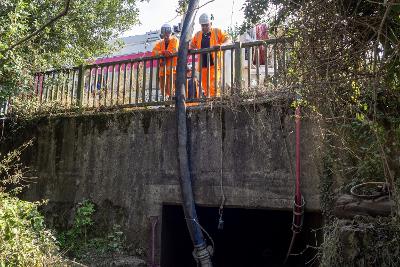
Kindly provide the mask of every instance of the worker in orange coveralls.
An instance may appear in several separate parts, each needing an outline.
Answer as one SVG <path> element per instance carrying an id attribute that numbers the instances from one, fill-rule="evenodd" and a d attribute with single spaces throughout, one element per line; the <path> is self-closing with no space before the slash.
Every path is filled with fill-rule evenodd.
<path id="1" fill-rule="evenodd" d="M 191 41 L 190 45 L 190 49 L 198 49 L 214 47 L 220 47 L 223 45 L 229 44 L 230 40 L 227 34 L 220 29 L 212 27 L 211 19 L 209 15 L 205 13 L 199 17 L 199 22 L 201 25 L 202 30 L 196 33 Z M 217 81 L 217 88 L 215 88 L 215 78 L 218 82 L 221 75 L 221 66 L 222 54 L 220 50 L 217 54 L 217 61 L 215 58 L 215 52 L 210 53 L 210 80 L 209 78 L 210 85 L 209 92 L 207 86 L 207 75 L 208 58 L 207 53 L 201 55 L 202 57 L 202 66 L 199 66 L 199 71 L 201 71 L 202 78 L 201 80 L 203 91 L 206 96 L 214 97 L 219 95 L 219 89 L 220 85 Z M 217 73 L 215 73 L 215 61 L 217 66 Z M 200 65 L 200 59 L 199 62 Z"/>
<path id="2" fill-rule="evenodd" d="M 172 27 L 168 24 L 164 24 L 161 28 L 161 36 L 162 40 L 158 41 L 152 51 L 153 56 L 159 56 L 161 55 L 167 58 L 160 60 L 159 82 L 162 94 L 165 89 L 165 97 L 170 98 L 172 92 L 173 95 L 176 77 L 177 57 L 170 57 L 174 54 L 178 52 L 179 44 L 179 39 L 172 35 Z M 165 69 L 163 68 L 165 63 Z M 171 70 L 171 65 L 172 67 L 172 73 Z"/>

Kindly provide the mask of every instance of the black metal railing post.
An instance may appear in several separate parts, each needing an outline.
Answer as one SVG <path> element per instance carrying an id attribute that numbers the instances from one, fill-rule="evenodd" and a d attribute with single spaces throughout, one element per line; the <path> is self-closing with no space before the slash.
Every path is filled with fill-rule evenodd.
<path id="1" fill-rule="evenodd" d="M 84 86 L 84 73 L 85 69 L 83 65 L 80 65 L 78 69 L 78 75 L 77 92 L 77 98 L 76 102 L 79 107 L 82 107 L 83 102 Z"/>
<path id="2" fill-rule="evenodd" d="M 235 42 L 235 58 L 234 71 L 235 79 L 234 86 L 232 86 L 233 90 L 236 90 L 236 92 L 233 92 L 234 94 L 239 92 L 241 90 L 242 84 L 242 68 L 243 64 L 242 59 L 242 46 L 241 42 Z"/>

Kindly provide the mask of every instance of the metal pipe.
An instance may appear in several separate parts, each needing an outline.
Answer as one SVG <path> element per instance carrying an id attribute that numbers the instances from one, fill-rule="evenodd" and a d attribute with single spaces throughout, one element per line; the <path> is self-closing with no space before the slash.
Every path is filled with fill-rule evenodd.
<path id="1" fill-rule="evenodd" d="M 57 73 L 55 74 L 57 78 L 56 79 L 56 84 L 55 97 L 56 102 L 58 99 L 59 83 L 60 73 Z"/>
<path id="2" fill-rule="evenodd" d="M 120 92 L 119 94 L 120 87 L 121 71 L 121 66 L 123 65 L 119 64 L 118 67 L 117 85 L 116 92 L 117 90 L 116 95 L 116 103 L 118 106 L 119 102 L 119 98 Z"/>
<path id="3" fill-rule="evenodd" d="M 258 45 L 256 48 L 256 74 L 257 84 L 259 87 L 260 83 L 260 50 L 259 52 L 260 48 Z M 257 91 L 257 86 L 256 89 Z"/>
<path id="4" fill-rule="evenodd" d="M 300 143 L 300 139 L 301 113 L 301 109 L 299 105 L 296 109 L 295 113 L 296 131 L 296 187 L 295 191 L 296 197 L 296 203 L 297 205 L 301 205 L 301 198 L 300 185 L 301 165 Z"/>
<path id="5" fill-rule="evenodd" d="M 94 70 L 94 79 L 93 83 L 94 81 L 93 88 L 93 98 L 92 100 L 93 102 L 92 106 L 95 107 L 96 105 L 96 101 L 97 89 L 98 77 L 97 73 L 98 69 L 96 67 Z"/>
<path id="6" fill-rule="evenodd" d="M 137 66 L 136 73 L 136 86 L 135 99 L 135 103 L 138 104 L 139 102 L 138 103 L 139 95 L 139 89 L 140 85 L 139 83 L 140 67 L 140 63 L 137 63 L 136 66 Z"/>
<path id="7" fill-rule="evenodd" d="M 61 74 L 61 86 L 60 97 L 60 101 L 62 105 L 63 102 L 64 86 L 65 84 L 64 80 L 65 78 L 65 73 L 63 72 L 59 73 Z"/>
<path id="8" fill-rule="evenodd" d="M 159 267 L 159 266 L 156 262 L 155 256 L 156 244 L 156 229 L 158 222 L 158 216 L 152 216 L 151 218 L 152 224 L 151 243 L 151 267 Z"/>
<path id="9" fill-rule="evenodd" d="M 153 74 L 154 76 L 153 71 L 154 73 L 153 68 L 153 60 L 151 60 L 150 63 L 150 67 L 149 82 L 149 102 L 152 102 L 152 94 L 153 78 Z"/>
<path id="10" fill-rule="evenodd" d="M 65 92 L 63 87 L 63 97 L 61 101 L 62 101 L 63 104 L 64 102 L 64 96 L 66 101 L 67 101 L 68 94 L 69 80 L 70 74 L 69 70 L 66 71 L 67 73 L 65 81 Z M 42 84 L 43 86 L 43 81 Z"/>
<path id="11" fill-rule="evenodd" d="M 36 84 L 35 82 L 34 87 L 35 94 L 37 97 L 38 93 L 39 85 L 40 77 L 39 75 L 41 74 L 37 73 L 35 75 L 35 80 Z"/>
<path id="12" fill-rule="evenodd" d="M 167 80 L 167 76 L 166 72 L 167 72 L 166 62 L 166 58 L 164 58 L 163 61 L 163 87 L 162 89 L 163 101 L 166 101 L 167 97 L 166 99 L 166 92 Z"/>
<path id="13" fill-rule="evenodd" d="M 146 67 L 147 61 L 145 61 L 147 60 L 143 61 L 143 74 L 142 78 L 143 76 L 142 85 L 142 103 L 146 102 L 146 97 L 145 93 L 146 89 L 146 70 L 147 72 Z"/>
<path id="14" fill-rule="evenodd" d="M 191 72 L 192 72 L 191 78 L 191 82 L 192 90 L 194 91 L 193 98 L 199 98 L 199 95 L 195 95 L 199 93 L 197 91 L 196 93 L 195 82 L 195 74 L 196 76 L 195 69 L 195 56 L 194 54 L 190 57 L 192 57 L 192 68 Z"/>
<path id="15" fill-rule="evenodd" d="M 274 86 L 276 89 L 277 85 L 277 44 L 276 42 L 273 46 L 273 66 L 274 70 L 273 79 Z"/>
<path id="16" fill-rule="evenodd" d="M 114 81 L 115 77 L 114 79 L 115 73 L 115 65 L 112 66 L 111 81 L 110 96 L 110 104 L 112 107 L 113 103 L 114 87 L 114 83 L 115 83 Z"/>
<path id="17" fill-rule="evenodd" d="M 203 94 L 202 85 L 203 87 L 202 80 L 202 66 L 203 62 L 202 58 L 202 54 L 199 54 L 199 98 L 201 98 Z"/>
<path id="18" fill-rule="evenodd" d="M 224 94 L 225 89 L 226 77 L 225 78 L 226 73 L 224 72 L 226 72 L 225 63 L 226 63 L 225 56 L 226 52 L 224 51 L 222 51 L 222 57 L 221 61 L 222 69 L 222 81 L 221 96 L 225 95 Z"/>
<path id="19" fill-rule="evenodd" d="M 107 100 L 108 88 L 109 72 L 109 67 L 107 66 L 105 70 L 105 86 L 104 101 L 104 106 L 107 106 Z"/>
<path id="20" fill-rule="evenodd" d="M 101 104 L 101 97 L 102 93 L 103 81 L 103 71 L 102 67 L 100 67 L 99 82 L 98 80 L 99 86 L 99 94 L 98 105 L 100 108 Z"/>
<path id="21" fill-rule="evenodd" d="M 92 69 L 90 68 L 89 68 L 89 77 L 88 81 L 87 94 L 87 101 L 86 106 L 89 107 L 90 96 L 91 90 L 92 73 Z"/>
<path id="22" fill-rule="evenodd" d="M 218 53 L 219 52 L 215 51 L 214 58 L 214 87 L 215 93 L 214 97 L 215 97 L 219 94 L 217 94 L 218 90 L 218 81 L 220 77 L 218 75 L 218 63 L 219 65 L 218 57 Z"/>
<path id="23" fill-rule="evenodd" d="M 40 96 L 40 103 L 42 103 L 43 99 L 43 92 L 45 88 L 45 74 L 43 74 L 42 79 L 41 85 Z"/>
<path id="24" fill-rule="evenodd" d="M 234 78 L 234 71 L 237 71 L 234 68 L 234 55 L 235 51 L 233 48 L 231 51 L 231 82 L 230 80 L 231 84 L 231 95 L 233 95 L 233 88 L 235 84 L 233 83 L 235 83 Z"/>
<path id="25" fill-rule="evenodd" d="M 250 89 L 251 85 L 251 69 L 252 53 L 252 47 L 247 48 L 248 50 L 248 86 Z"/>
<path id="26" fill-rule="evenodd" d="M 50 95 L 50 101 L 53 101 L 54 88 L 55 82 L 55 71 L 54 73 L 53 71 L 51 80 Z"/>
<path id="27" fill-rule="evenodd" d="M 205 54 L 207 55 L 207 96 L 209 99 L 210 95 L 210 60 L 211 58 L 209 53 Z"/>
<path id="28" fill-rule="evenodd" d="M 160 83 L 159 85 L 160 81 L 160 59 L 159 59 L 155 62 L 157 62 L 156 79 L 156 97 L 155 101 L 157 102 L 159 101 L 159 97 Z"/>
<path id="29" fill-rule="evenodd" d="M 122 103 L 125 104 L 126 92 L 126 80 L 127 74 L 126 76 L 127 72 L 126 74 L 127 70 L 127 64 L 124 64 L 124 73 L 123 78 L 124 76 L 123 80 L 124 78 L 123 87 L 123 96 Z"/>
<path id="30" fill-rule="evenodd" d="M 173 64 L 174 57 L 171 57 L 170 60 L 169 72 L 170 72 L 168 84 L 169 84 L 169 91 L 171 99 L 172 99 L 173 93 L 174 82 L 172 81 L 174 81 L 174 77 Z M 185 77 L 186 75 L 186 67 L 185 69 Z"/>
<path id="31" fill-rule="evenodd" d="M 268 61 L 269 63 L 268 58 L 269 54 L 268 53 L 268 45 L 265 44 L 264 47 L 265 51 L 264 49 L 265 61 L 265 75 L 264 80 L 266 81 L 268 78 Z"/>
<path id="32" fill-rule="evenodd" d="M 130 68 L 130 77 L 129 81 L 130 79 L 129 84 L 129 104 L 133 103 L 132 102 L 132 92 L 133 78 L 134 72 L 133 74 L 134 63 L 131 63 Z"/>
<path id="33" fill-rule="evenodd" d="M 70 100 L 71 100 L 70 104 L 71 106 L 74 102 L 73 100 L 74 96 L 75 82 L 75 80 L 76 70 L 74 69 L 73 71 L 72 82 L 71 95 Z"/>

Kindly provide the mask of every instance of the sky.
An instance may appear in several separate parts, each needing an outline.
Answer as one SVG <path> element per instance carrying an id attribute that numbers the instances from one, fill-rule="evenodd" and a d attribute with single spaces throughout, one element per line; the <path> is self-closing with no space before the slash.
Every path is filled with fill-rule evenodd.
<path id="1" fill-rule="evenodd" d="M 178 0 L 151 0 L 147 2 L 138 3 L 139 13 L 139 18 L 142 24 L 143 25 L 134 26 L 123 34 L 123 37 L 142 34 L 152 30 L 158 30 L 164 23 L 168 23 L 172 25 L 176 25 L 181 21 L 181 17 L 176 18 L 176 9 L 178 5 Z M 198 23 L 198 17 L 204 12 L 215 15 L 214 16 L 213 26 L 226 30 L 231 24 L 231 16 L 232 18 L 232 25 L 242 22 L 244 17 L 241 9 L 245 1 L 246 0 L 216 0 L 208 4 L 203 7 L 197 12 L 197 16 L 195 20 L 195 32 L 201 29 Z M 210 0 L 200 0 L 200 6 L 203 4 L 208 2 Z M 232 14 L 232 9 L 233 11 L 233 17 Z"/>

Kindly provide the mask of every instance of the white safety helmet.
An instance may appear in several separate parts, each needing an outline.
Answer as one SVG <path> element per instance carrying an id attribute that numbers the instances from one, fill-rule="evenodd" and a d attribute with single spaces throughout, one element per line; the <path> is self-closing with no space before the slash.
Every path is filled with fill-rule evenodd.
<path id="1" fill-rule="evenodd" d="M 207 24 L 211 23 L 211 19 L 209 15 L 210 14 L 204 13 L 200 15 L 199 20 L 199 24 L 204 25 L 202 24 Z"/>
<path id="2" fill-rule="evenodd" d="M 172 33 L 172 29 L 171 25 L 167 24 L 163 24 L 165 25 L 162 25 L 161 30 L 161 36 L 164 36 L 165 33 L 170 33 L 170 34 Z"/>

